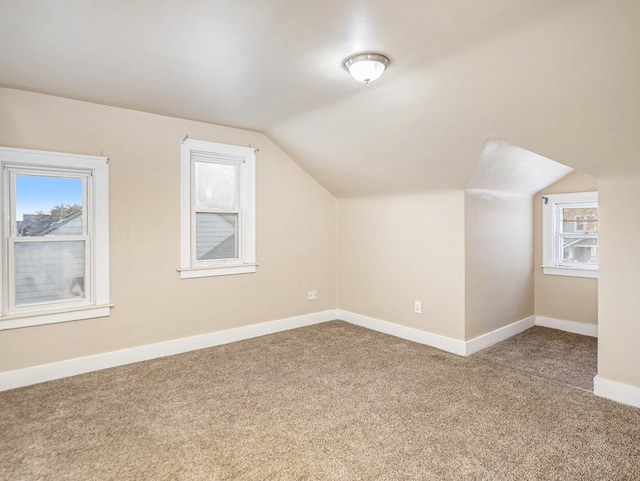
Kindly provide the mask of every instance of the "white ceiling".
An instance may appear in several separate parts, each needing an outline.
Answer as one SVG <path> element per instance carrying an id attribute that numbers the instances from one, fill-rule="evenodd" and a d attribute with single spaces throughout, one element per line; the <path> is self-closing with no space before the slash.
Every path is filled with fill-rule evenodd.
<path id="1" fill-rule="evenodd" d="M 598 175 L 602 151 L 638 132 L 640 74 L 637 57 L 639 9 L 638 0 L 405 0 L 401 2 L 378 0 L 192 0 L 183 3 L 176 0 L 0 0 L 0 86 L 27 90 L 115 106 L 260 131 L 266 134 L 336 196 L 402 192 L 430 188 L 464 188 L 489 137 L 495 137 Z M 392 64 L 380 80 L 367 86 L 356 82 L 340 66 L 345 57 L 366 50 L 389 55 Z"/>
<path id="2" fill-rule="evenodd" d="M 465 189 L 467 193 L 488 197 L 533 197 L 534 194 L 570 173 L 573 169 L 516 146 L 510 145 L 502 141 L 489 138 L 478 160 L 474 171 Z"/>

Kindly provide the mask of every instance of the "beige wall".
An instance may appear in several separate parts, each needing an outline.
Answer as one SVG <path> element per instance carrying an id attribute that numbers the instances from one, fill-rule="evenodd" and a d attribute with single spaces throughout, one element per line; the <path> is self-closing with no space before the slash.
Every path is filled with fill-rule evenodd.
<path id="1" fill-rule="evenodd" d="M 339 287 L 338 306 L 342 309 L 390 322 L 461 340 L 464 335 L 464 193 L 460 191 L 436 191 L 422 194 L 346 199 L 339 200 L 339 258 L 338 265 Z M 422 301 L 422 314 L 415 314 L 414 301 Z"/>
<path id="2" fill-rule="evenodd" d="M 0 145 L 6 146 L 108 156 L 110 161 L 111 297 L 114 306 L 111 317 L 20 329 L 0 331 L 0 371 L 8 370 L 221 330 L 336 308 L 336 200 L 266 137 L 259 133 L 0 88 Z M 186 135 L 195 139 L 257 147 L 257 244 L 258 272 L 254 274 L 180 280 L 176 268 L 179 262 L 180 138 Z M 307 301 L 308 289 L 318 289 L 319 301 Z"/>
<path id="3" fill-rule="evenodd" d="M 640 205 L 640 172 L 622 177 L 607 177 L 599 180 L 599 217 L 600 221 L 599 252 L 599 302 L 598 375 L 603 378 L 631 385 L 640 388 L 640 217 L 637 210 Z M 635 165 L 640 164 L 636 151 Z"/>
<path id="4" fill-rule="evenodd" d="M 542 262 L 542 195 L 549 194 L 598 191 L 598 180 L 587 174 L 579 171 L 575 171 L 535 195 L 533 203 L 534 269 L 535 277 L 535 315 L 590 324 L 598 324 L 598 280 L 596 279 L 543 274 L 541 266 Z"/>
<path id="5" fill-rule="evenodd" d="M 420 194 L 340 200 L 336 211 L 336 200 L 262 134 L 0 88 L 0 145 L 109 156 L 111 160 L 111 240 L 112 300 L 115 305 L 111 317 L 29 328 L 0 331 L 0 371 L 13 369 L 335 308 L 336 307 L 460 340 L 473 337 L 465 334 L 465 274 L 464 191 L 432 191 Z M 176 271 L 179 255 L 179 140 L 182 136 L 258 147 L 258 274 L 180 281 Z M 599 376 L 640 388 L 640 295 L 640 256 L 637 246 L 640 235 L 640 163 L 637 157 L 638 127 L 628 126 L 627 142 L 608 142 L 606 150 L 571 144 L 582 157 L 553 157 L 577 169 L 592 171 L 597 166 L 601 228 L 598 290 Z M 542 309 L 541 289 L 536 282 L 535 314 L 565 318 L 573 316 Z M 306 301 L 307 289 L 319 289 L 319 301 Z M 423 301 L 423 315 L 413 314 L 413 301 Z M 336 220 L 339 225 L 338 254 Z M 572 287 L 564 291 L 581 292 Z"/>
<path id="6" fill-rule="evenodd" d="M 529 196 L 497 195 L 486 193 L 466 193 L 465 198 L 465 263 L 466 267 L 465 288 L 465 339 L 469 340 L 499 328 L 533 315 L 533 278 L 532 265 L 531 200 Z"/>

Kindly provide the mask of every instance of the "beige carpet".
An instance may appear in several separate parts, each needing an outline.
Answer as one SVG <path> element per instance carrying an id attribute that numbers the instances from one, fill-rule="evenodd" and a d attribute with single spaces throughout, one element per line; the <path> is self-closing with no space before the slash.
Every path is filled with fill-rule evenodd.
<path id="1" fill-rule="evenodd" d="M 555 329 L 536 326 L 471 356 L 474 358 L 549 379 L 561 383 L 587 390 L 593 392 L 593 379 L 597 372 L 597 338 L 560 331 Z"/>
<path id="2" fill-rule="evenodd" d="M 640 410 L 599 398 L 585 392 L 476 359 L 464 358 L 343 323 L 332 322 L 172 357 L 107 370 L 0 393 L 0 480 L 503 480 L 640 480 Z"/>

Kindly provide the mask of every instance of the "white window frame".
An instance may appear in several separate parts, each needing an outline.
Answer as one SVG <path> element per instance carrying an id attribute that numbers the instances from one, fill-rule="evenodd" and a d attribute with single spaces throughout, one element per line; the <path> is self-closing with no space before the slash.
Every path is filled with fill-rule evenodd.
<path id="1" fill-rule="evenodd" d="M 0 278 L 0 330 L 110 316 L 109 285 L 109 194 L 108 159 L 104 157 L 0 147 L 0 184 L 2 192 L 0 203 L 2 218 L 0 229 L 2 237 L 2 274 Z M 15 205 L 14 192 L 11 183 L 16 175 L 29 174 L 83 178 L 83 214 L 85 229 L 81 237 L 85 242 L 85 263 L 87 275 L 85 279 L 85 297 L 80 300 L 68 300 L 22 306 L 15 306 L 12 282 L 14 272 L 12 230 L 17 220 L 11 215 Z"/>
<path id="2" fill-rule="evenodd" d="M 252 273 L 256 273 L 256 231 L 255 152 L 254 148 L 183 138 L 182 142 L 181 155 L 181 247 L 179 272 L 182 279 L 215 276 Z M 194 172 L 194 155 L 207 157 L 216 163 L 237 165 L 238 171 L 238 258 L 219 260 L 196 260 L 195 251 L 195 241 Z"/>
<path id="3" fill-rule="evenodd" d="M 561 209 L 574 206 L 578 207 L 582 204 L 598 204 L 598 192 L 580 192 L 576 193 L 554 194 L 543 195 L 542 219 L 543 218 L 542 266 L 544 274 L 579 277 L 598 278 L 598 266 L 580 266 L 561 264 L 561 248 L 559 240 L 561 220 Z"/>

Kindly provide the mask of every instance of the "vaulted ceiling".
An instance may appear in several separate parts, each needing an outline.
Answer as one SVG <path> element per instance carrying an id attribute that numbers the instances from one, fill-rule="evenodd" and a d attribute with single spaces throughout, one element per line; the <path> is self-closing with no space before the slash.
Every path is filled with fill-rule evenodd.
<path id="1" fill-rule="evenodd" d="M 19 89 L 264 132 L 331 192 L 340 197 L 401 192 L 433 188 L 462 188 L 468 182 L 488 138 L 496 138 L 600 176 L 606 156 L 629 151 L 630 142 L 637 144 L 640 106 L 640 63 L 638 59 L 640 4 L 637 0 L 407 0 L 400 2 L 380 0 L 189 0 L 113 0 L 106 2 L 79 0 L 2 0 L 0 7 L 0 86 Z M 352 80 L 340 65 L 348 55 L 372 50 L 390 56 L 391 66 L 381 79 L 367 86 Z"/>

